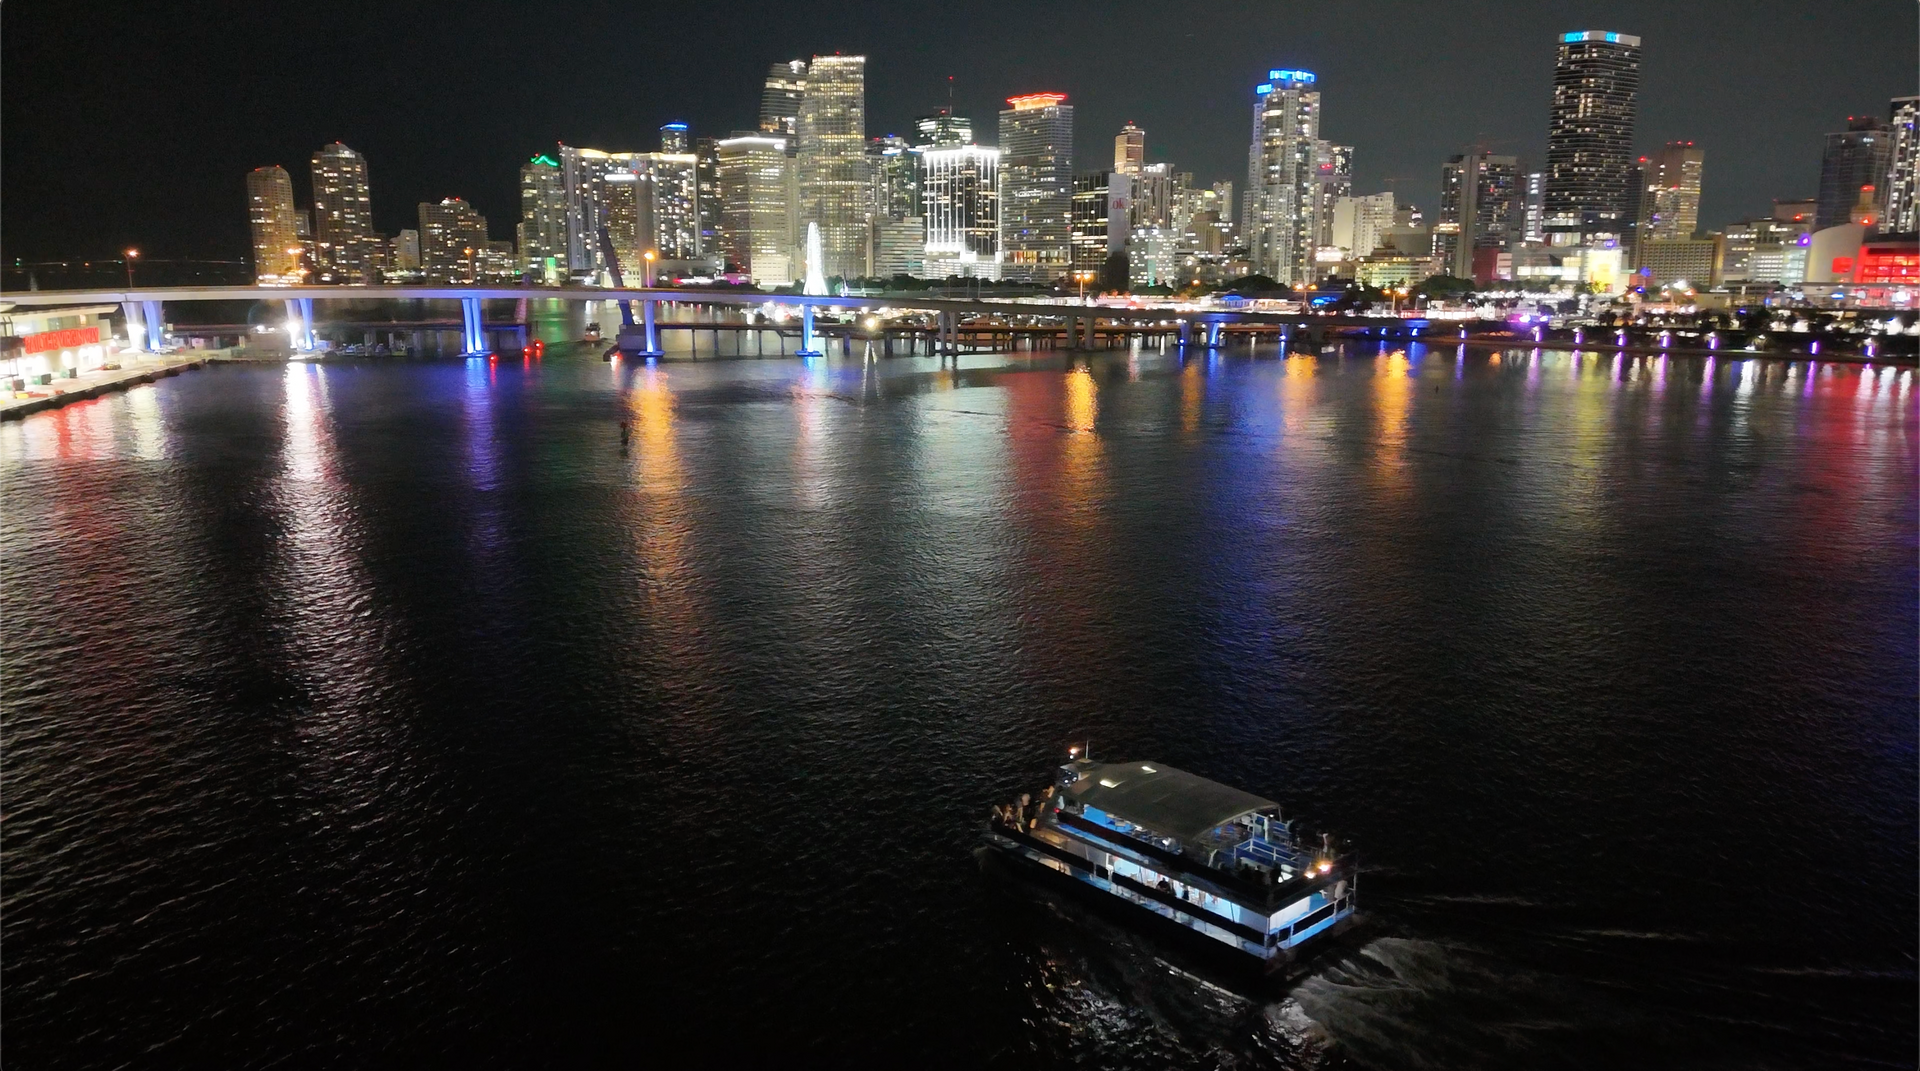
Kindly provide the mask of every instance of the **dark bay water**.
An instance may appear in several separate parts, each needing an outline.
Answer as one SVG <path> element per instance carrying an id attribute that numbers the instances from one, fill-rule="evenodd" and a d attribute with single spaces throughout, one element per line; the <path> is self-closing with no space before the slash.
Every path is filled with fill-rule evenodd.
<path id="1" fill-rule="evenodd" d="M 1916 381 L 1910 370 L 1450 349 L 1277 354 L 966 357 L 957 373 L 926 359 L 608 364 L 558 346 L 543 361 L 218 367 L 0 427 L 0 612 L 4 621 L 0 970 L 8 1067 L 682 1064 L 750 1057 L 846 1065 L 1367 1068 L 1912 1066 L 1916 1040 Z M 1153 941 L 983 874 L 973 853 L 988 806 L 1038 781 L 1072 739 L 1110 757 L 1157 758 L 1277 799 L 1360 846 L 1369 933 L 1284 996 L 1250 1000 L 1170 968 Z"/>

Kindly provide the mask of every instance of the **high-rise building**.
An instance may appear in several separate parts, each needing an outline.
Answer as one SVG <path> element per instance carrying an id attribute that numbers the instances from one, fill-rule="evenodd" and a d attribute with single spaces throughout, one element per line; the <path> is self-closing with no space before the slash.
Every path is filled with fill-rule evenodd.
<path id="1" fill-rule="evenodd" d="M 787 137 L 760 135 L 717 140 L 718 181 L 722 218 L 721 232 L 727 265 L 748 272 L 757 285 L 782 286 L 793 282 L 796 213 L 794 176 Z"/>
<path id="2" fill-rule="evenodd" d="M 917 215 L 897 219 L 877 214 L 869 223 L 866 275 L 873 278 L 890 279 L 897 275 L 920 276 L 924 270 L 925 220 Z"/>
<path id="3" fill-rule="evenodd" d="M 420 232 L 416 229 L 401 229 L 392 241 L 392 265 L 395 271 L 410 273 L 419 273 L 421 268 L 421 249 Z"/>
<path id="4" fill-rule="evenodd" d="M 522 267 L 528 269 L 541 269 L 548 257 L 564 263 L 567 251 L 567 207 L 564 178 L 558 161 L 543 154 L 534 157 L 520 168 L 521 220 L 516 234 Z"/>
<path id="5" fill-rule="evenodd" d="M 1316 177 L 1319 188 L 1318 215 L 1320 230 L 1315 240 L 1317 245 L 1331 245 L 1331 230 L 1333 207 L 1339 200 L 1352 195 L 1352 173 L 1353 147 L 1335 144 L 1322 140 L 1316 144 Z"/>
<path id="6" fill-rule="evenodd" d="M 256 281 L 264 285 L 301 283 L 300 270 L 303 252 L 299 232 L 299 212 L 295 205 L 289 173 L 277 165 L 252 170 L 247 176 L 248 210 Z"/>
<path id="7" fill-rule="evenodd" d="M 1144 131 L 1129 121 L 1115 138 L 1113 170 L 1124 174 L 1136 174 L 1144 163 Z"/>
<path id="8" fill-rule="evenodd" d="M 718 257 L 723 247 L 720 231 L 722 224 L 721 202 L 718 179 L 717 139 L 703 135 L 693 140 L 692 151 L 696 161 L 696 204 L 699 223 L 699 247 L 701 255 L 708 257 Z"/>
<path id="9" fill-rule="evenodd" d="M 806 89 L 808 66 L 802 59 L 772 64 L 764 85 L 761 105 L 759 129 L 764 132 L 782 135 L 790 139 L 796 134 L 800 105 Z"/>
<path id="10" fill-rule="evenodd" d="M 1249 245 L 1252 270 L 1288 284 L 1309 282 L 1313 278 L 1319 227 L 1320 188 L 1318 178 L 1320 95 L 1314 87 L 1317 76 L 1307 71 L 1273 70 L 1256 91 L 1242 232 Z"/>
<path id="11" fill-rule="evenodd" d="M 796 125 L 802 227 L 817 223 L 821 233 L 824 276 L 856 277 L 864 269 L 867 232 L 867 186 L 864 123 L 864 56 L 815 56 L 807 69 L 807 79 Z"/>
<path id="12" fill-rule="evenodd" d="M 1554 244 L 1575 245 L 1625 236 L 1631 221 L 1630 173 L 1641 59 L 1640 37 L 1613 32 L 1580 31 L 1561 34 L 1556 60 L 1544 190 L 1545 232 Z"/>
<path id="13" fill-rule="evenodd" d="M 1476 270 L 1476 262 L 1489 263 L 1480 250 L 1505 250 L 1510 246 L 1517 230 L 1525 224 L 1517 158 L 1483 151 L 1452 156 L 1444 164 L 1439 212 L 1434 231 L 1434 252 L 1451 276 L 1488 280 L 1492 272 Z"/>
<path id="14" fill-rule="evenodd" d="M 462 199 L 455 197 L 436 203 L 423 202 L 418 205 L 421 269 L 429 282 L 473 282 L 479 276 L 480 265 L 488 246 L 487 220 Z"/>
<path id="15" fill-rule="evenodd" d="M 1131 175 L 1118 170 L 1083 173 L 1075 177 L 1072 198 L 1072 271 L 1100 273 L 1112 255 L 1126 250 L 1131 227 Z"/>
<path id="16" fill-rule="evenodd" d="M 1920 114 L 1920 96 L 1893 98 L 1891 105 L 1891 141 L 1889 174 L 1883 184 L 1885 211 L 1881 229 L 1885 232 L 1910 234 L 1920 230 L 1920 189 L 1915 188 L 1920 175 L 1920 142 L 1916 138 L 1916 116 Z"/>
<path id="17" fill-rule="evenodd" d="M 1149 287 L 1170 287 L 1178 284 L 1176 237 L 1169 229 L 1157 226 L 1150 226 L 1132 230 L 1127 239 L 1129 288 L 1136 291 Z"/>
<path id="18" fill-rule="evenodd" d="M 914 148 L 941 147 L 972 144 L 974 139 L 971 119 L 955 115 L 950 111 L 943 111 L 919 117 L 915 121 Z"/>
<path id="19" fill-rule="evenodd" d="M 372 233 L 369 184 L 366 161 L 359 153 L 336 141 L 316 152 L 311 160 L 313 201 L 314 259 L 319 281 L 338 283 L 372 283 L 370 260 Z"/>
<path id="20" fill-rule="evenodd" d="M 1048 284 L 1068 273 L 1071 263 L 1071 229 L 1073 106 L 1065 104 L 1065 94 L 1037 93 L 1008 98 L 1009 108 L 999 112 L 1001 254 L 1004 279 Z"/>
<path id="21" fill-rule="evenodd" d="M 972 145 L 927 148 L 921 152 L 921 187 L 926 219 L 925 272 L 929 278 L 939 279 L 954 275 L 990 279 L 1000 278 L 999 219 L 998 211 L 1000 150 Z"/>
<path id="22" fill-rule="evenodd" d="M 691 152 L 691 144 L 688 124 L 681 122 L 673 122 L 662 125 L 659 129 L 660 143 L 660 152 L 670 154 L 687 154 Z"/>
<path id="23" fill-rule="evenodd" d="M 690 260 L 703 256 L 698 197 L 698 158 L 691 153 L 617 153 L 560 145 L 560 164 L 567 208 L 567 263 L 570 276 L 598 280 L 608 269 L 599 240 L 599 231 L 606 227 L 625 274 L 638 275 L 640 258 L 650 249 L 662 260 Z"/>
<path id="24" fill-rule="evenodd" d="M 1331 227 L 1330 244 L 1345 250 L 1350 260 L 1369 255 L 1380 246 L 1386 232 L 1394 227 L 1396 216 L 1395 196 L 1389 192 L 1359 197 L 1343 197 L 1336 202 Z"/>
<path id="25" fill-rule="evenodd" d="M 1178 195 L 1178 178 L 1166 162 L 1150 165 L 1142 165 L 1137 171 L 1129 173 L 1130 185 L 1129 226 L 1133 228 L 1158 227 L 1169 229 L 1173 226 Z"/>
<path id="26" fill-rule="evenodd" d="M 1215 182 L 1212 189 L 1218 200 L 1221 221 L 1230 224 L 1236 220 L 1237 203 L 1234 196 L 1234 185 L 1231 181 Z"/>
<path id="27" fill-rule="evenodd" d="M 1634 236 L 1635 242 L 1691 239 L 1697 229 L 1704 159 L 1704 152 L 1693 143 L 1675 141 L 1648 157 L 1640 157 L 1634 170 L 1636 202 Z"/>
<path id="28" fill-rule="evenodd" d="M 1886 122 L 1875 116 L 1849 116 L 1846 131 L 1826 134 L 1817 197 L 1816 230 L 1848 223 L 1864 186 L 1874 186 L 1879 204 L 1879 187 L 1886 181 L 1892 160 L 1893 134 Z"/>
<path id="29" fill-rule="evenodd" d="M 869 213 L 874 217 L 896 220 L 919 217 L 918 160 L 906 139 L 893 135 L 871 138 L 867 146 L 871 184 Z"/>
<path id="30" fill-rule="evenodd" d="M 1544 198 L 1545 172 L 1530 172 L 1525 174 L 1523 181 L 1523 220 L 1521 228 L 1521 240 L 1528 243 L 1541 243 L 1546 240 L 1544 223 L 1545 219 L 1545 207 Z"/>

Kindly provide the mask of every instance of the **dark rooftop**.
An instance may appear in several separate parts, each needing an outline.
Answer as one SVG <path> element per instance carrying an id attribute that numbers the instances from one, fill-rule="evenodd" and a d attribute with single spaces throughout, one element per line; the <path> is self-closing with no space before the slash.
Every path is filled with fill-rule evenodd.
<path id="1" fill-rule="evenodd" d="M 1277 803 L 1158 762 L 1103 763 L 1076 763 L 1084 776 L 1064 790 L 1069 798 L 1150 830 L 1184 841 L 1193 841 L 1212 828 L 1254 811 L 1278 807 Z"/>

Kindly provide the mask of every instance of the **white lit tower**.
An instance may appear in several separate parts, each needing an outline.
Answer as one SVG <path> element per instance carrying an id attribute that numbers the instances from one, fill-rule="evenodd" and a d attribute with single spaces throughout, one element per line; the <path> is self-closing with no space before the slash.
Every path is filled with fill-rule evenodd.
<path id="1" fill-rule="evenodd" d="M 802 224 L 817 223 L 821 232 L 824 274 L 851 278 L 861 274 L 865 265 L 867 226 L 868 181 L 864 127 L 864 56 L 815 56 L 809 66 L 796 124 L 798 174 Z"/>
<path id="2" fill-rule="evenodd" d="M 1319 218 L 1321 187 L 1318 175 L 1320 98 L 1314 73 L 1297 70 L 1270 70 L 1269 80 L 1257 86 L 1249 158 L 1248 182 L 1242 226 L 1254 271 L 1288 284 L 1311 282 L 1314 274 L 1314 257 L 1320 234 Z"/>

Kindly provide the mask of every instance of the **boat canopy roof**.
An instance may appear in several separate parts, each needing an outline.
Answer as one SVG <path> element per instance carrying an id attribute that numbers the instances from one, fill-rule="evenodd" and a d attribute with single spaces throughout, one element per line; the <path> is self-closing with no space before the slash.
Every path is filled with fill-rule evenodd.
<path id="1" fill-rule="evenodd" d="M 1071 767 L 1083 775 L 1064 790 L 1067 797 L 1144 828 L 1184 841 L 1194 841 L 1209 830 L 1247 814 L 1278 807 L 1277 803 L 1158 762 L 1095 763 L 1082 760 Z"/>

